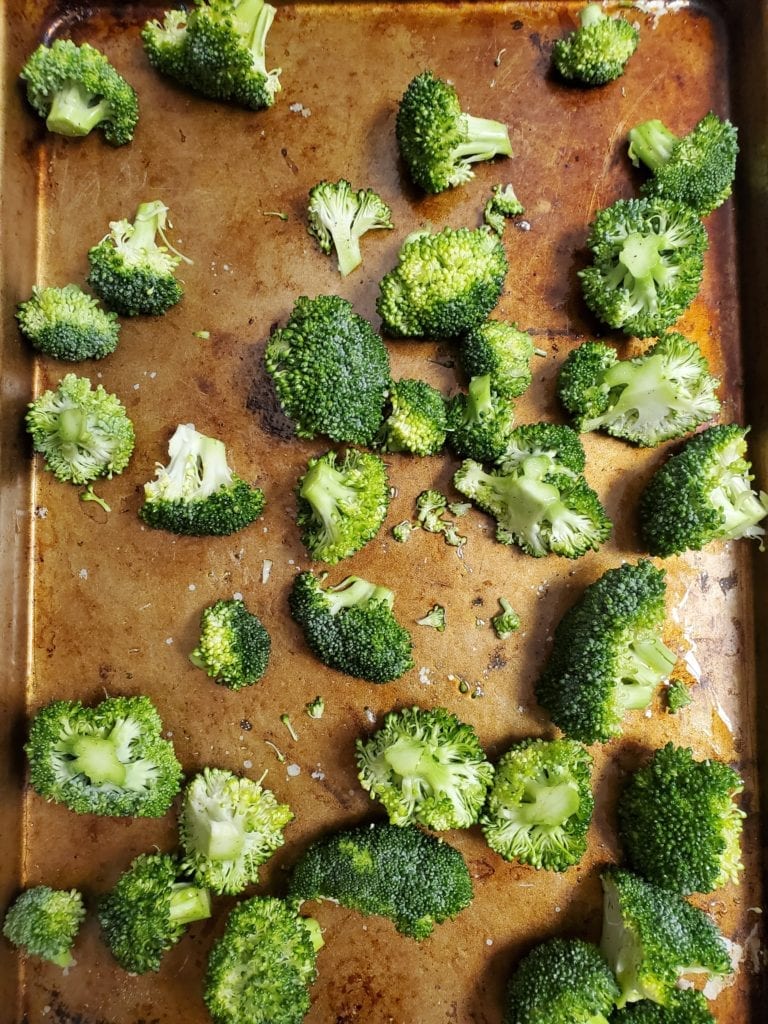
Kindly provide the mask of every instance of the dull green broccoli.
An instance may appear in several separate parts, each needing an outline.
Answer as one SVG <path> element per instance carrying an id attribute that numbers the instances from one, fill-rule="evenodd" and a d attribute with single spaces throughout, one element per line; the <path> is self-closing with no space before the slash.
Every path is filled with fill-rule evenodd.
<path id="1" fill-rule="evenodd" d="M 347 180 L 342 179 L 337 182 L 321 181 L 310 190 L 308 210 L 308 232 L 317 242 L 321 250 L 326 254 L 336 251 L 339 272 L 345 277 L 363 262 L 360 250 L 360 238 L 369 231 L 375 229 L 392 229 L 391 209 L 372 188 L 355 191 Z"/>

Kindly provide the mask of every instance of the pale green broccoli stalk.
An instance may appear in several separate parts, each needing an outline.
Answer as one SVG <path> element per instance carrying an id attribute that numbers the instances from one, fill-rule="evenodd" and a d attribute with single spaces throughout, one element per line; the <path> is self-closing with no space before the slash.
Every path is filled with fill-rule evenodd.
<path id="1" fill-rule="evenodd" d="M 202 612 L 200 638 L 196 647 L 189 656 L 190 661 L 218 683 L 236 691 L 260 680 L 266 671 L 270 653 L 271 641 L 268 632 L 256 615 L 248 611 L 243 601 L 238 599 L 218 600 Z"/>
<path id="2" fill-rule="evenodd" d="M 511 184 L 504 185 L 498 184 L 493 187 L 492 194 L 485 204 L 483 215 L 485 223 L 500 236 L 503 234 L 507 219 L 524 214 L 524 207 L 517 197 Z"/>
<path id="3" fill-rule="evenodd" d="M 501 397 L 493 388 L 491 374 L 470 379 L 467 395 L 459 393 L 450 400 L 447 407 L 447 417 L 448 441 L 451 448 L 459 457 L 474 459 L 480 462 L 495 462 L 502 458 L 509 444 L 514 424 L 514 406 L 511 400 Z"/>
<path id="4" fill-rule="evenodd" d="M 555 41 L 552 53 L 553 63 L 563 78 L 591 86 L 602 85 L 615 79 L 623 74 L 626 64 L 637 48 L 639 37 L 638 29 L 623 18 L 607 16 L 598 3 L 590 3 L 579 12 L 580 27 L 564 39 Z"/>
<path id="5" fill-rule="evenodd" d="M 60 287 L 34 288 L 31 298 L 18 305 L 16 315 L 21 333 L 37 351 L 56 359 L 71 361 L 102 358 L 114 352 L 119 338 L 120 326 L 116 313 L 102 311 L 95 299 L 85 293 L 75 284 Z"/>
<path id="6" fill-rule="evenodd" d="M 416 620 L 418 625 L 427 626 L 433 628 L 439 632 L 444 632 L 446 627 L 446 617 L 445 608 L 439 604 L 435 604 L 425 616 L 418 620 Z"/>
<path id="7" fill-rule="evenodd" d="M 422 380 L 404 379 L 392 383 L 388 397 L 388 412 L 375 443 L 385 452 L 404 452 L 424 456 L 433 455 L 440 451 L 445 443 L 447 424 L 445 400 L 437 390 Z"/>
<path id="8" fill-rule="evenodd" d="M 496 635 L 499 640 L 507 640 L 520 626 L 520 617 L 509 602 L 505 597 L 500 597 L 499 601 L 502 611 L 491 617 L 491 622 Z"/>
<path id="9" fill-rule="evenodd" d="M 330 254 L 335 248 L 340 273 L 345 277 L 362 262 L 359 242 L 363 235 L 372 229 L 392 229 L 391 210 L 376 192 L 370 189 L 362 189 L 355 192 L 347 180 L 342 179 L 337 182 L 321 181 L 309 191 L 308 232 L 317 242 L 323 253 Z"/>
<path id="10" fill-rule="evenodd" d="M 323 717 L 325 706 L 325 699 L 319 695 L 305 705 L 305 710 L 308 716 L 313 719 L 319 719 Z"/>
<path id="11" fill-rule="evenodd" d="M 28 889 L 21 893 L 8 910 L 3 923 L 3 934 L 13 945 L 22 949 L 29 955 L 39 957 L 63 968 L 73 965 L 72 948 L 85 915 L 82 895 L 76 890 L 55 890 L 44 885 Z"/>
<path id="12" fill-rule="evenodd" d="M 511 399 L 522 395 L 532 383 L 531 360 L 536 351 L 529 333 L 519 330 L 515 325 L 489 318 L 463 336 L 459 353 L 462 368 L 468 377 L 472 378 L 490 375 L 493 391 L 502 398 Z"/>

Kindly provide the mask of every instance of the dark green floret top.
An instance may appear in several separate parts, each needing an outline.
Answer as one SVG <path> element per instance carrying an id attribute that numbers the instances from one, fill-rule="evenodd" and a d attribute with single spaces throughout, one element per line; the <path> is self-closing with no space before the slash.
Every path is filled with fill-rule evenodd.
<path id="1" fill-rule="evenodd" d="M 622 17 L 609 17 L 598 3 L 590 3 L 579 12 L 580 27 L 564 39 L 555 41 L 552 53 L 553 63 L 563 78 L 589 86 L 596 86 L 610 82 L 623 74 L 626 64 L 637 48 L 639 37 L 638 29 Z"/>
<path id="2" fill-rule="evenodd" d="M 371 229 L 392 229 L 391 209 L 373 189 L 362 189 L 355 191 L 347 180 L 342 179 L 337 182 L 321 181 L 309 191 L 308 232 L 317 242 L 323 253 L 330 254 L 335 248 L 340 273 L 345 277 L 362 263 L 359 239 Z"/>
<path id="3" fill-rule="evenodd" d="M 2 931 L 8 941 L 28 954 L 46 960 L 63 968 L 71 967 L 75 962 L 71 951 L 85 914 L 82 896 L 77 890 L 56 890 L 44 885 L 28 889 L 21 893 L 6 912 Z"/>
<path id="4" fill-rule="evenodd" d="M 385 452 L 400 452 L 426 456 L 438 453 L 445 443 L 447 427 L 446 404 L 441 393 L 423 380 L 403 379 L 392 383 L 388 393 L 387 414 L 376 442 Z"/>
<path id="5" fill-rule="evenodd" d="M 630 1004 L 615 1013 L 611 1020 L 611 1024 L 718 1024 L 709 1009 L 707 1000 L 702 992 L 692 989 L 674 992 L 665 1006 L 646 1000 Z"/>
<path id="6" fill-rule="evenodd" d="M 532 383 L 532 374 L 530 364 L 535 352 L 531 335 L 514 325 L 494 319 L 488 319 L 462 336 L 459 352 L 461 367 L 469 378 L 490 375 L 492 388 L 499 396 L 510 399 L 522 395 Z"/>
<path id="7" fill-rule="evenodd" d="M 482 376 L 472 377 L 468 386 L 468 394 L 459 393 L 450 400 L 447 407 L 448 445 L 459 457 L 473 459 L 479 462 L 495 462 L 503 457 L 512 437 L 514 421 L 514 406 L 511 400 L 503 397 L 494 390 L 492 374 L 487 373 Z"/>
<path id="8" fill-rule="evenodd" d="M 257 616 L 248 610 L 241 599 L 227 599 L 218 601 L 202 611 L 200 637 L 197 645 L 190 655 L 190 661 L 218 683 L 235 691 L 258 682 L 266 672 L 271 646 L 269 634 Z"/>
<path id="9" fill-rule="evenodd" d="M 116 313 L 102 311 L 95 299 L 84 292 L 76 285 L 71 284 L 61 287 L 33 288 L 32 297 L 18 305 L 16 315 L 21 333 L 37 351 L 53 358 L 70 361 L 102 358 L 114 351 L 118 342 L 120 327 Z"/>

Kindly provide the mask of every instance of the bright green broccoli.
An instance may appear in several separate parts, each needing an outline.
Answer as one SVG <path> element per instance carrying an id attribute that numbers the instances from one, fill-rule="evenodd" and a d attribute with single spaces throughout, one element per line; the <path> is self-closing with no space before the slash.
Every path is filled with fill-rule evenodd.
<path id="1" fill-rule="evenodd" d="M 570 558 L 578 558 L 589 550 L 596 550 L 608 537 L 612 526 L 595 493 L 588 485 L 582 474 L 585 461 L 584 451 L 577 434 L 568 427 L 539 422 L 512 430 L 499 470 L 487 473 L 478 462 L 466 460 L 454 476 L 454 487 L 497 520 L 496 537 L 499 542 L 508 545 L 517 544 L 528 554 L 538 558 L 550 552 Z"/>
<path id="2" fill-rule="evenodd" d="M 319 296 L 313 299 L 302 297 L 297 300 L 287 324 L 273 332 L 268 342 L 265 355 L 266 368 L 273 380 L 283 412 L 294 421 L 297 436 L 305 438 L 327 435 L 331 440 L 368 445 L 373 441 L 382 423 L 385 401 L 390 385 L 389 355 L 385 346 L 368 321 L 355 314 L 349 301 L 336 296 Z"/>
<path id="3" fill-rule="evenodd" d="M 654 175 L 643 187 L 644 194 L 683 203 L 693 209 L 701 216 L 705 216 L 726 201 L 731 194 L 738 150 L 737 129 L 727 120 L 722 120 L 711 112 L 702 118 L 689 134 L 680 138 L 673 133 L 659 120 L 650 120 L 638 125 L 629 132 L 629 156 L 636 167 L 642 162 Z"/>
<path id="4" fill-rule="evenodd" d="M 647 1000 L 631 1004 L 616 1012 L 611 1019 L 611 1024 L 718 1024 L 709 1010 L 707 1000 L 701 992 L 691 989 L 674 992 L 665 1007 Z"/>
<path id="5" fill-rule="evenodd" d="M 172 248 L 165 235 L 168 209 L 160 200 L 139 204 L 133 223 L 127 220 L 110 222 L 110 233 L 88 252 L 90 269 L 88 283 L 109 308 L 124 316 L 161 315 L 182 299 L 183 288 L 173 275 L 177 267 L 186 258 Z M 156 239 L 158 234 L 164 244 L 158 245 Z"/>
<path id="6" fill-rule="evenodd" d="M 566 739 L 554 740 L 528 739 L 513 745 L 497 763 L 485 810 L 481 818 L 482 828 L 489 846 L 504 858 L 547 870 L 564 871 L 581 860 L 587 848 L 587 832 L 592 817 L 594 802 L 590 785 L 592 758 L 581 744 Z"/>
<path id="7" fill-rule="evenodd" d="M 413 666 L 411 635 L 397 621 L 392 612 L 394 593 L 390 590 L 354 576 L 348 577 L 334 587 L 322 587 L 325 575 L 317 577 L 310 571 L 296 575 L 289 599 L 291 614 L 302 629 L 306 642 L 317 658 L 327 666 L 349 675 L 376 683 L 385 683 L 397 679 Z"/>
<path id="8" fill-rule="evenodd" d="M 564 79 L 590 86 L 602 85 L 615 79 L 623 74 L 626 64 L 637 48 L 639 37 L 638 29 L 622 17 L 608 17 L 598 3 L 590 3 L 579 12 L 580 27 L 565 38 L 555 41 L 552 52 L 553 64 Z"/>
<path id="9" fill-rule="evenodd" d="M 386 516 L 389 503 L 389 491 L 386 465 L 375 455 L 350 449 L 338 465 L 336 451 L 309 460 L 308 469 L 297 485 L 297 524 L 302 534 L 302 541 L 313 559 L 333 564 L 357 552 L 376 535 Z"/>
<path id="10" fill-rule="evenodd" d="M 356 741 L 358 777 L 364 789 L 384 805 L 393 825 L 420 824 L 436 830 L 470 827 L 478 821 L 494 772 L 486 757 L 473 727 L 464 723 L 444 708 L 424 709 L 413 707 L 387 713 L 383 726 L 368 739 Z"/>
<path id="11" fill-rule="evenodd" d="M 301 1024 L 310 1008 L 309 986 L 315 980 L 317 951 L 324 945 L 320 929 L 315 919 L 299 916 L 290 906 L 278 899 L 256 897 L 238 904 L 229 915 L 224 933 L 211 949 L 205 981 L 204 1000 L 215 1024 Z"/>
<path id="12" fill-rule="evenodd" d="M 370 189 L 362 189 L 355 192 L 347 180 L 342 179 L 337 182 L 321 181 L 309 191 L 308 232 L 317 242 L 323 253 L 330 254 L 335 248 L 340 273 L 345 277 L 362 262 L 359 241 L 364 234 L 373 229 L 392 229 L 391 210 L 376 192 Z"/>
<path id="13" fill-rule="evenodd" d="M 46 391 L 30 404 L 26 416 L 26 427 L 32 438 L 34 450 L 45 457 L 45 466 L 59 481 L 85 484 L 100 477 L 110 477 L 125 470 L 134 448 L 134 428 L 121 402 L 99 385 L 92 391 L 90 379 L 68 374 L 60 381 L 56 391 Z"/>
<path id="14" fill-rule="evenodd" d="M 501 397 L 511 399 L 522 395 L 533 381 L 530 363 L 535 351 L 531 336 L 514 325 L 493 319 L 488 319 L 468 332 L 462 339 L 459 355 L 462 368 L 469 378 L 490 375 L 492 388 Z"/>
<path id="15" fill-rule="evenodd" d="M 505 597 L 499 597 L 499 603 L 502 610 L 491 618 L 491 623 L 498 639 L 505 640 L 509 638 L 520 626 L 520 617 Z"/>
<path id="16" fill-rule="evenodd" d="M 524 214 L 524 207 L 517 197 L 511 184 L 504 186 L 498 184 L 493 187 L 491 196 L 485 204 L 483 215 L 485 223 L 500 236 L 503 234 L 507 219 Z"/>
<path id="17" fill-rule="evenodd" d="M 182 9 L 165 11 L 162 22 L 156 19 L 146 23 L 143 28 L 141 35 L 145 51 L 151 64 L 163 73 L 182 83 L 187 84 L 188 69 L 186 39 L 189 11 Z"/>
<path id="18" fill-rule="evenodd" d="M 640 528 L 643 541 L 651 554 L 666 557 L 688 550 L 698 550 L 715 540 L 731 540 L 745 537 L 762 539 L 766 529 L 759 525 L 768 513 L 768 493 L 751 489 L 751 465 L 747 458 L 746 436 L 748 429 L 735 424 L 713 426 L 694 436 L 656 471 L 641 495 L 639 503 Z"/>
<path id="19" fill-rule="evenodd" d="M 696 213 L 683 204 L 655 198 L 620 200 L 598 213 L 591 227 L 587 243 L 594 256 L 593 264 L 580 272 L 584 297 L 589 308 L 601 321 L 628 334 L 643 337 L 658 335 L 677 320 L 697 295 L 703 271 L 703 256 L 707 246 L 707 234 Z"/>
<path id="20" fill-rule="evenodd" d="M 201 617 L 200 637 L 197 645 L 190 655 L 190 661 L 218 683 L 236 691 L 253 684 L 262 678 L 266 670 L 270 654 L 271 642 L 268 632 L 256 615 L 249 611 L 242 600 L 236 599 L 219 600 L 204 610 Z"/>
<path id="21" fill-rule="evenodd" d="M 678 979 L 687 973 L 725 975 L 732 971 L 729 955 L 722 936 L 713 921 L 703 912 L 675 893 L 651 884 L 625 870 L 613 868 L 603 874 L 604 910 L 601 950 L 614 973 L 621 990 L 618 1006 L 646 999 L 666 1006 L 675 993 Z"/>
<path id="22" fill-rule="evenodd" d="M 33 288 L 32 297 L 18 305 L 16 315 L 21 333 L 35 349 L 53 358 L 70 361 L 100 359 L 114 351 L 118 342 L 120 327 L 116 313 L 102 311 L 95 299 L 85 293 L 75 284 L 62 287 Z"/>
<path id="23" fill-rule="evenodd" d="M 692 703 L 692 698 L 687 684 L 683 681 L 679 679 L 674 679 L 670 681 L 666 691 L 666 701 L 667 709 L 670 714 L 676 714 L 685 707 Z"/>
<path id="24" fill-rule="evenodd" d="M 736 883 L 743 866 L 740 859 L 740 840 L 744 815 L 734 801 L 743 788 L 743 782 L 736 771 L 725 763 L 712 759 L 696 761 L 690 749 L 668 744 L 654 752 L 651 761 L 633 774 L 620 797 L 618 807 L 619 831 L 630 867 L 653 884 L 682 893 L 709 892 L 729 882 Z"/>
<path id="25" fill-rule="evenodd" d="M 447 409 L 448 444 L 459 457 L 475 459 L 479 462 L 495 462 L 503 457 L 513 432 L 514 406 L 511 400 L 502 397 L 493 389 L 491 373 L 483 376 L 472 377 L 468 386 L 468 394 L 459 393 L 449 401 Z"/>
<path id="26" fill-rule="evenodd" d="M 29 955 L 36 956 L 65 968 L 75 963 L 71 951 L 81 924 L 86 914 L 81 894 L 76 890 L 55 890 L 43 885 L 23 891 L 7 911 L 3 926 L 3 934 L 13 945 L 22 949 Z"/>
<path id="27" fill-rule="evenodd" d="M 289 886 L 289 900 L 302 901 L 324 899 L 331 900 L 366 915 L 380 915 L 390 918 L 399 932 L 419 940 L 426 938 L 432 933 L 435 924 L 454 917 L 471 902 L 473 894 L 470 876 L 464 860 L 458 850 L 410 825 L 400 826 L 373 823 L 325 836 L 311 844 L 296 865 Z"/>
<path id="28" fill-rule="evenodd" d="M 614 977 L 597 948 L 591 944 L 580 940 L 555 938 L 534 947 L 520 963 L 511 977 L 507 988 L 504 1024 L 607 1024 L 619 993 Z"/>
<path id="29" fill-rule="evenodd" d="M 71 137 L 87 136 L 98 125 L 109 145 L 120 146 L 131 142 L 138 119 L 138 102 L 136 92 L 100 51 L 86 43 L 78 47 L 72 40 L 56 39 L 50 47 L 42 43 L 30 56 L 19 76 L 26 82 L 27 99 L 39 116 L 45 118 L 48 131 Z"/>
<path id="30" fill-rule="evenodd" d="M 436 193 L 465 183 L 473 177 L 472 163 L 491 159 L 498 155 L 511 156 L 512 150 L 507 127 L 501 123 L 463 113 L 455 88 L 429 71 L 424 71 L 411 81 L 400 102 L 396 120 L 396 135 L 401 155 L 414 182 L 428 193 Z"/>
<path id="31" fill-rule="evenodd" d="M 441 450 L 445 442 L 447 428 L 446 407 L 444 398 L 437 390 L 422 380 L 402 379 L 391 384 L 388 395 L 387 414 L 376 442 L 385 452 L 405 452 L 423 456 L 433 455 Z"/>
<path id="32" fill-rule="evenodd" d="M 170 460 L 168 466 L 157 465 L 156 479 L 144 485 L 145 499 L 138 515 L 148 526 L 181 535 L 204 536 L 229 535 L 247 526 L 262 514 L 265 502 L 263 490 L 248 484 L 229 468 L 224 442 L 197 432 L 192 424 L 179 425 L 170 440 L 168 448 Z"/>
<path id="33" fill-rule="evenodd" d="M 625 711 L 648 708 L 659 684 L 672 670 L 677 657 L 662 643 L 660 635 L 664 623 L 665 573 L 646 559 L 635 564 L 629 563 L 607 571 L 584 591 L 578 602 L 568 610 L 556 628 L 552 650 L 546 668 L 536 684 L 536 695 L 539 702 L 549 713 L 554 723 L 568 736 L 585 743 L 604 742 L 619 734 Z"/>
<path id="34" fill-rule="evenodd" d="M 77 813 L 137 817 L 160 817 L 165 814 L 179 789 L 181 770 L 170 741 L 162 738 L 162 721 L 148 697 L 111 697 L 92 707 L 85 707 L 79 702 L 57 700 L 44 707 L 34 717 L 25 749 L 30 763 L 30 784 L 35 791 L 48 800 L 64 804 Z"/>
<path id="35" fill-rule="evenodd" d="M 468 229 L 445 228 L 436 234 L 421 230 L 407 237 L 400 251 L 398 265 L 381 280 L 377 308 L 385 331 L 392 336 L 444 338 L 456 337 L 481 323 L 496 305 L 499 299 L 508 267 L 505 251 L 500 241 L 488 228 Z"/>
<path id="36" fill-rule="evenodd" d="M 612 347 L 599 342 L 586 342 L 570 353 L 561 368 L 558 381 L 559 397 L 581 431 L 603 430 L 612 435 L 646 447 L 655 446 L 666 440 L 684 435 L 719 412 L 720 406 L 716 393 L 720 381 L 710 374 L 708 365 L 697 344 L 676 333 L 666 333 L 644 355 L 635 358 L 620 360 Z"/>

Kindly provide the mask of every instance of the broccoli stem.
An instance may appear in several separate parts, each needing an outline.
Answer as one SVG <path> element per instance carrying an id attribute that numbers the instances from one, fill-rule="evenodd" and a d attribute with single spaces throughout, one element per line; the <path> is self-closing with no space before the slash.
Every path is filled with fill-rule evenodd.
<path id="1" fill-rule="evenodd" d="M 94 94 L 87 90 L 78 82 L 68 82 L 62 89 L 55 93 L 46 122 L 47 128 L 51 131 L 71 137 L 84 137 L 109 114 L 109 104 L 105 101 L 94 103 Z"/>
<path id="2" fill-rule="evenodd" d="M 405 780 L 416 779 L 426 782 L 434 791 L 444 791 L 453 787 L 454 781 L 450 766 L 436 761 L 429 750 L 420 742 L 403 736 L 397 740 L 384 751 L 384 758 L 394 772 Z M 414 787 L 412 782 L 403 781 L 403 789 L 407 796 Z M 420 789 L 417 781 L 415 788 Z"/>
<path id="3" fill-rule="evenodd" d="M 88 434 L 86 428 L 87 420 L 83 410 L 76 408 L 66 408 L 59 414 L 58 433 L 63 445 L 76 445 L 88 439 Z"/>
<path id="4" fill-rule="evenodd" d="M 171 922 L 178 925 L 185 925 L 195 921 L 210 917 L 211 913 L 210 895 L 208 890 L 199 888 L 189 883 L 177 883 L 173 887 L 170 899 L 169 917 Z"/>
<path id="5" fill-rule="evenodd" d="M 165 227 L 167 208 L 160 200 L 150 202 L 139 204 L 133 224 L 133 230 L 130 234 L 122 243 L 121 247 L 138 252 L 156 249 L 156 234 Z"/>
<path id="6" fill-rule="evenodd" d="M 386 588 L 356 577 L 349 577 L 338 585 L 327 589 L 325 595 L 330 607 L 330 613 L 334 615 L 343 608 L 364 607 L 373 602 L 383 602 L 391 609 L 394 602 L 394 593 Z"/>
<path id="7" fill-rule="evenodd" d="M 523 801 L 513 816 L 521 823 L 527 825 L 535 825 L 558 826 L 578 811 L 580 802 L 578 788 L 573 782 L 565 782 L 553 785 L 545 779 L 535 781 L 531 780 L 525 782 Z"/>
<path id="8" fill-rule="evenodd" d="M 315 952 L 319 951 L 325 944 L 322 935 L 321 927 L 316 919 L 309 917 L 301 917 L 302 923 L 306 926 L 309 931 L 312 944 Z"/>
<path id="9" fill-rule="evenodd" d="M 238 33 L 246 43 L 252 54 L 253 66 L 255 71 L 267 74 L 265 58 L 266 39 L 275 15 L 275 8 L 261 0 L 242 0 L 232 15 L 234 25 Z"/>
<path id="10" fill-rule="evenodd" d="M 194 833 L 194 841 L 195 849 L 209 859 L 215 861 L 236 860 L 242 852 L 245 840 L 243 830 L 232 821 L 218 820 L 212 820 L 206 814 L 201 818 L 196 814 Z"/>
<path id="11" fill-rule="evenodd" d="M 631 653 L 637 662 L 639 672 L 636 677 L 656 681 L 659 676 L 667 677 L 677 661 L 676 655 L 670 649 L 666 647 L 660 639 L 655 639 L 650 641 L 635 641 L 630 646 Z"/>
<path id="12" fill-rule="evenodd" d="M 126 768 L 117 756 L 112 740 L 92 735 L 81 735 L 74 738 L 67 746 L 67 752 L 75 757 L 70 768 L 76 773 L 83 773 L 94 785 L 107 784 L 124 786 L 126 778 Z"/>
<path id="13" fill-rule="evenodd" d="M 468 399 L 466 404 L 465 421 L 468 424 L 476 423 L 493 414 L 493 405 L 491 391 L 491 374 L 471 378 L 468 388 Z"/>
<path id="14" fill-rule="evenodd" d="M 462 133 L 465 141 L 454 148 L 451 155 L 454 160 L 463 160 L 469 163 L 486 160 L 498 155 L 512 156 L 512 150 L 507 127 L 503 123 L 462 113 L 460 120 Z"/>
<path id="15" fill-rule="evenodd" d="M 202 475 L 197 497 L 203 499 L 232 484 L 232 472 L 227 463 L 225 443 L 220 440 L 205 436 L 200 442 L 198 455 L 202 463 Z"/>
<path id="16" fill-rule="evenodd" d="M 355 501 L 357 495 L 354 489 L 343 484 L 343 475 L 324 462 L 318 461 L 306 474 L 299 493 L 312 507 L 313 513 L 321 519 L 326 536 L 324 542 L 336 543 L 339 535 L 338 526 L 338 508 Z"/>
<path id="17" fill-rule="evenodd" d="M 660 261 L 660 253 L 666 245 L 665 237 L 652 233 L 645 235 L 638 233 L 632 233 L 627 237 L 619 254 L 619 260 L 638 281 L 646 281 L 651 278 Z"/>
<path id="18" fill-rule="evenodd" d="M 579 19 L 582 28 L 587 28 L 597 24 L 607 17 L 598 3 L 590 3 L 579 12 Z"/>
<path id="19" fill-rule="evenodd" d="M 652 119 L 641 124 L 632 129 L 629 133 L 630 144 L 628 154 L 635 167 L 639 166 L 640 162 L 644 163 L 651 171 L 655 172 L 668 161 L 676 144 L 680 140 L 660 120 Z"/>

